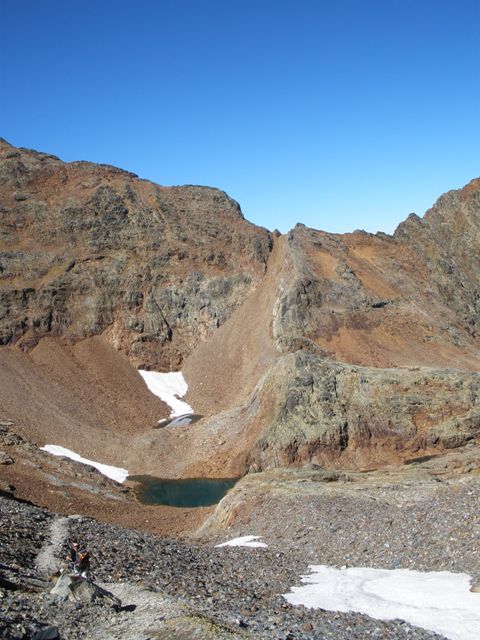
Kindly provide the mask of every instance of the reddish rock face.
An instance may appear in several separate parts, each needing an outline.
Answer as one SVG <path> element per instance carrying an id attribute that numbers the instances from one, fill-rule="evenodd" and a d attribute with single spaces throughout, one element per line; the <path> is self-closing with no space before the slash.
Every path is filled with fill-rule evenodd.
<path id="1" fill-rule="evenodd" d="M 203 187 L 161 187 L 115 168 L 83 162 L 65 163 L 49 155 L 0 143 L 0 343 L 0 378 L 5 419 L 12 419 L 23 433 L 43 445 L 47 439 L 73 449 L 88 458 L 163 477 L 233 476 L 257 469 L 314 462 L 334 467 L 373 468 L 426 452 L 473 444 L 480 433 L 479 319 L 480 303 L 480 179 L 442 196 L 423 219 L 412 215 L 391 235 L 357 232 L 341 236 L 298 226 L 280 238 L 245 221 L 238 205 L 221 191 Z M 169 414 L 165 406 L 150 397 L 131 365 L 167 370 L 182 368 L 189 384 L 188 401 L 204 419 L 181 428 L 151 429 L 155 418 Z M 80 428 L 88 437 L 75 442 Z"/>
<path id="2" fill-rule="evenodd" d="M 52 156 L 25 149 L 16 149 L 1 141 L 0 146 L 0 310 L 0 344 L 15 344 L 28 352 L 44 335 L 63 336 L 71 342 L 104 333 L 112 345 L 126 353 L 134 364 L 169 369 L 180 365 L 184 357 L 226 320 L 263 276 L 272 241 L 269 233 L 245 221 L 238 204 L 219 190 L 193 186 L 165 188 L 140 179 L 132 174 L 112 167 L 84 162 L 64 163 Z"/>
<path id="3" fill-rule="evenodd" d="M 382 234 L 375 235 L 359 232 L 343 235 L 328 234 L 298 225 L 289 235 L 288 241 L 295 263 L 295 278 L 288 294 L 282 301 L 276 327 L 279 338 L 285 342 L 299 336 L 309 339 L 336 360 L 348 363 L 378 367 L 431 366 L 478 369 L 480 266 L 480 180 L 473 180 L 465 189 L 444 195 L 422 220 L 413 215 L 399 226 L 393 237 Z"/>
<path id="4" fill-rule="evenodd" d="M 284 354 L 266 377 L 259 394 L 259 407 L 269 407 L 265 414 L 256 417 L 255 433 L 260 437 L 252 447 L 250 462 L 256 468 L 302 463 L 311 460 L 332 466 L 374 467 L 401 460 L 408 452 L 457 447 L 480 436 L 479 316 L 480 286 L 480 180 L 476 179 L 460 190 L 444 194 L 422 219 L 411 215 L 392 236 L 359 232 L 343 235 L 328 234 L 299 225 L 288 234 L 287 242 L 292 266 L 291 275 L 278 301 L 273 331 L 277 346 Z"/>

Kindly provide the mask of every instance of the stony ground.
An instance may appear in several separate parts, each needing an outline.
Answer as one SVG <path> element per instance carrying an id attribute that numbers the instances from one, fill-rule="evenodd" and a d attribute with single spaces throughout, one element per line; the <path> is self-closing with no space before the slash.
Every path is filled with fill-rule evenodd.
<path id="1" fill-rule="evenodd" d="M 233 537 L 255 533 L 291 557 L 295 555 L 313 564 L 329 564 L 337 566 L 365 566 L 389 569 L 401 568 L 422 570 L 464 572 L 473 576 L 480 583 L 480 478 L 478 466 L 470 473 L 455 474 L 451 468 L 457 454 L 452 454 L 448 467 L 444 457 L 422 463 L 370 474 L 326 472 L 320 469 L 280 470 L 246 476 L 227 496 L 202 530 L 205 535 L 220 541 L 224 534 L 220 526 L 228 525 L 228 536 Z M 466 450 L 457 456 L 466 461 L 470 453 Z M 471 454 L 478 459 L 477 447 L 471 447 Z"/>
<path id="2" fill-rule="evenodd" d="M 348 488 L 351 483 L 318 483 L 315 492 L 305 478 L 297 478 L 295 496 L 285 480 L 267 493 L 258 492 L 258 502 L 252 504 L 248 516 L 239 519 L 226 531 L 216 530 L 215 541 L 226 540 L 238 534 L 260 534 L 268 544 L 268 549 L 215 548 L 211 532 L 202 540 L 171 540 L 78 516 L 63 517 L 7 497 L 0 498 L 0 638 L 32 638 L 39 629 L 56 626 L 62 639 L 122 640 L 246 638 L 305 640 L 315 639 L 346 640 L 373 638 L 384 640 L 431 639 L 440 637 L 400 621 L 381 622 L 358 614 L 343 614 L 290 606 L 281 595 L 300 582 L 300 576 L 308 572 L 308 563 L 465 571 L 480 578 L 480 516 L 477 510 L 480 493 L 480 481 L 477 476 L 445 481 L 419 483 L 417 490 L 406 482 L 368 483 Z M 103 604 L 78 605 L 56 601 L 49 594 L 49 574 L 60 565 L 70 536 L 80 539 L 93 551 L 95 580 L 121 598 L 123 606 L 119 612 Z"/>

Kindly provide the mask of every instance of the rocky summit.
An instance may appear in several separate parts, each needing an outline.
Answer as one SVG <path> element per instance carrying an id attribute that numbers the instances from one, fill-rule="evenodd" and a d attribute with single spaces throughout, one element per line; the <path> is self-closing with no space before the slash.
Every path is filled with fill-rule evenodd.
<path id="1" fill-rule="evenodd" d="M 144 366 L 179 367 L 186 356 L 228 318 L 263 276 L 271 245 L 271 234 L 245 221 L 237 203 L 220 190 L 194 186 L 163 188 L 113 167 L 84 162 L 64 163 L 53 156 L 23 149 L 18 150 L 1 141 L 0 195 L 1 209 L 1 295 L 0 344 L 15 344 L 28 352 L 45 336 L 61 336 L 73 342 L 95 335 L 107 334 L 110 343 L 125 353 L 134 364 Z"/>
<path id="2" fill-rule="evenodd" d="M 329 638 L 434 638 L 434 634 L 396 622 L 376 623 L 359 614 L 307 613 L 280 598 L 312 563 L 471 572 L 478 584 L 480 521 L 473 515 L 480 485 L 480 179 L 442 195 L 422 219 L 412 213 L 391 236 L 357 231 L 339 236 L 298 225 L 285 236 L 248 223 L 236 202 L 219 189 L 196 186 L 161 187 L 120 169 L 81 161 L 66 163 L 49 154 L 13 146 L 0 139 L 0 486 L 2 506 L 0 596 L 8 614 L 0 622 L 1 638 Z M 177 508 L 141 504 L 134 481 L 121 485 L 88 466 L 41 450 L 46 443 L 66 447 L 88 459 L 127 469 L 130 474 L 174 478 L 242 478 L 217 507 Z M 43 557 L 50 551 L 57 565 L 66 551 L 69 531 L 82 536 L 104 559 L 95 568 L 106 587 L 128 606 L 111 612 L 106 605 L 87 604 L 83 620 L 74 603 L 60 605 L 50 597 Z M 169 425 L 170 407 L 150 392 L 137 370 L 182 371 L 189 388 L 184 400 L 194 409 L 195 420 Z M 227 535 L 261 534 L 269 543 L 269 551 L 213 551 Z"/>

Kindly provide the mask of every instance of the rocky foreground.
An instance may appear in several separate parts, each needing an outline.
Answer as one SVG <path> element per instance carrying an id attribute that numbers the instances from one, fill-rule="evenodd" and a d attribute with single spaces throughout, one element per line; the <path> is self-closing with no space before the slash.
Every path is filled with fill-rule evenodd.
<path id="1" fill-rule="evenodd" d="M 468 572 L 477 586 L 480 575 L 480 515 L 478 511 L 480 484 L 477 471 L 458 477 L 441 477 L 441 473 L 401 476 L 398 472 L 363 480 L 306 468 L 303 472 L 285 472 L 291 477 L 258 477 L 255 492 L 247 486 L 238 490 L 246 497 L 250 493 L 258 499 L 225 529 L 219 526 L 223 505 L 217 511 L 217 523 L 208 522 L 199 540 L 172 540 L 99 522 L 82 516 L 64 517 L 4 495 L 0 500 L 0 604 L 0 638 L 32 638 L 43 629 L 65 640 L 82 638 L 107 640 L 266 638 L 300 640 L 319 639 L 344 640 L 372 638 L 397 640 L 437 638 L 441 637 L 398 620 L 385 622 L 354 613 L 337 613 L 289 605 L 283 597 L 308 571 L 308 564 L 319 564 Z M 59 571 L 71 537 L 82 540 L 93 553 L 94 579 L 123 601 L 120 611 L 100 602 L 84 605 L 58 601 L 48 593 L 52 586 L 51 575 Z M 215 548 L 215 543 L 244 533 L 262 535 L 269 548 Z"/>

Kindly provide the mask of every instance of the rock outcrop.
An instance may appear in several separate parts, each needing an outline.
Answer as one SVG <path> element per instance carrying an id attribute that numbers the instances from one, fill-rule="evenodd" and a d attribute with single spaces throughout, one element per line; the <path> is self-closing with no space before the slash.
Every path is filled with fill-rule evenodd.
<path id="1" fill-rule="evenodd" d="M 358 232 L 341 236 L 297 226 L 287 237 L 292 273 L 278 298 L 272 328 L 273 339 L 282 355 L 271 369 L 259 393 L 260 414 L 255 417 L 254 429 L 258 437 L 251 449 L 250 464 L 259 469 L 314 460 L 322 463 L 373 466 L 397 460 L 406 452 L 455 447 L 480 436 L 478 307 L 480 291 L 480 180 L 474 180 L 463 189 L 446 193 L 422 219 L 412 215 L 391 236 Z"/>
<path id="2" fill-rule="evenodd" d="M 477 248 L 480 241 L 480 180 L 474 180 L 463 189 L 443 195 L 423 220 L 412 216 L 391 236 L 361 232 L 343 235 L 330 234 L 297 225 L 287 236 L 276 241 L 282 257 L 268 266 L 275 270 L 274 284 L 264 279 L 255 294 L 268 298 L 274 290 L 274 302 L 270 309 L 270 339 L 276 354 L 256 379 L 249 398 L 232 420 L 244 420 L 241 443 L 237 432 L 225 429 L 226 413 L 212 419 L 208 426 L 218 439 L 230 438 L 229 450 L 235 452 L 234 463 L 223 454 L 221 460 L 233 473 L 314 462 L 339 467 L 373 468 L 433 449 L 446 450 L 480 437 L 479 342 L 476 327 L 480 273 Z M 218 334 L 223 336 L 237 324 L 245 306 L 240 308 Z M 261 351 L 259 343 L 248 351 L 252 359 Z M 192 470 L 216 466 L 206 459 Z M 216 335 L 201 350 L 220 343 Z"/>
<path id="3" fill-rule="evenodd" d="M 223 323 L 254 287 L 263 274 L 271 246 L 271 234 L 244 220 L 239 205 L 218 189 L 192 186 L 166 188 L 138 179 L 135 175 L 113 167 L 85 162 L 64 163 L 54 156 L 30 150 L 14 148 L 0 140 L 0 206 L 1 222 L 0 245 L 0 345 L 15 344 L 28 351 L 45 335 L 63 336 L 73 342 L 102 333 L 135 364 L 169 369 L 180 365 L 184 357 Z"/>
<path id="4" fill-rule="evenodd" d="M 257 469 L 303 463 L 311 461 L 328 466 L 362 466 L 370 468 L 397 461 L 403 457 L 434 448 L 448 449 L 458 447 L 480 436 L 480 374 L 450 369 L 416 368 L 383 369 L 348 365 L 322 358 L 305 349 L 283 357 L 269 375 L 262 386 L 259 401 L 261 407 L 268 407 L 268 415 L 258 416 L 256 420 L 266 425 L 251 452 L 250 465 Z"/>

